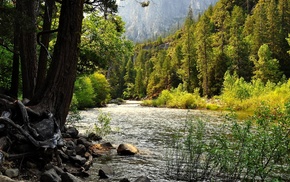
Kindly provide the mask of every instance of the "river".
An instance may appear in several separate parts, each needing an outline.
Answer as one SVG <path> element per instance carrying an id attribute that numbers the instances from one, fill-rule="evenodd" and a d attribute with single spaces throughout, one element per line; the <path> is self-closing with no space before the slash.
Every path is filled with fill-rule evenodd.
<path id="1" fill-rule="evenodd" d="M 118 156 L 114 151 L 108 157 L 107 155 L 106 160 L 97 158 L 92 168 L 90 169 L 91 175 L 88 179 L 88 181 L 97 181 L 98 177 L 97 174 L 99 168 L 103 165 L 105 165 L 113 171 L 110 176 L 109 181 L 118 181 L 123 178 L 127 178 L 131 181 L 133 181 L 140 176 L 147 176 L 151 181 L 164 182 L 177 181 L 169 178 L 166 174 L 166 148 L 168 148 L 168 142 L 170 142 L 173 131 L 183 128 L 187 118 L 193 115 L 204 115 L 205 111 L 178 109 L 147 107 L 142 107 L 138 101 L 127 101 L 126 103 L 121 105 L 111 104 L 104 108 L 97 108 L 81 111 L 82 120 L 78 124 L 78 128 L 82 134 L 83 133 L 91 131 L 100 113 L 109 114 L 111 118 L 110 127 L 111 125 L 112 131 L 109 135 L 106 136 L 102 142 L 109 141 L 116 147 L 122 143 L 129 143 L 134 145 L 139 149 L 140 153 L 134 156 Z"/>

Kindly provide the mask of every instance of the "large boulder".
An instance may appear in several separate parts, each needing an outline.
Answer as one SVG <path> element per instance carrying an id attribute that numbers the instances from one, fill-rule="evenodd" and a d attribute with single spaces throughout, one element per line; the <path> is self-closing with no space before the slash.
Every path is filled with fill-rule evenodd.
<path id="1" fill-rule="evenodd" d="M 136 147 L 131 144 L 120 144 L 117 149 L 117 153 L 120 155 L 134 155 L 138 153 L 139 151 Z"/>

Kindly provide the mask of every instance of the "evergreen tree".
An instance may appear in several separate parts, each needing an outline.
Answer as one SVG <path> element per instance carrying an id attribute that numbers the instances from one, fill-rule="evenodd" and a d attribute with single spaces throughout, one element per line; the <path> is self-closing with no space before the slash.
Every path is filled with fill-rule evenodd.
<path id="1" fill-rule="evenodd" d="M 145 96 L 146 92 L 145 85 L 144 87 L 143 70 L 140 68 L 139 67 L 136 71 L 135 86 L 134 84 L 135 88 L 134 86 L 135 91 L 134 89 L 135 95 L 139 98 L 141 98 Z"/>
<path id="2" fill-rule="evenodd" d="M 245 17 L 244 12 L 242 8 L 236 5 L 231 13 L 230 33 L 229 34 L 229 44 L 227 47 L 227 56 L 229 57 L 230 61 L 228 65 L 230 73 L 232 74 L 235 72 L 237 73 L 239 77 L 243 77 L 246 81 L 250 81 L 252 73 L 252 65 L 249 59 L 248 58 L 248 46 L 246 42 L 244 41 L 243 30 L 243 26 L 245 21 Z"/>
<path id="3" fill-rule="evenodd" d="M 209 88 L 210 84 L 210 80 L 209 73 L 212 67 L 212 56 L 211 31 L 212 27 L 211 24 L 210 19 L 207 13 L 203 14 L 205 15 L 202 15 L 197 24 L 195 32 L 196 41 L 197 57 L 197 68 L 199 73 L 199 77 L 201 84 L 202 91 L 203 95 L 210 95 L 210 91 Z"/>
<path id="4" fill-rule="evenodd" d="M 272 57 L 272 53 L 269 48 L 267 44 L 263 44 L 260 48 L 258 52 L 258 55 L 259 59 L 257 60 L 255 59 L 253 60 L 254 64 L 254 69 L 255 67 L 253 79 L 259 79 L 263 82 L 266 83 L 269 81 L 274 82 L 272 83 L 277 83 L 280 81 L 282 74 L 282 73 L 279 68 L 279 62 L 277 59 L 273 59 Z"/>
<path id="5" fill-rule="evenodd" d="M 267 17 L 266 8 L 268 4 L 266 1 L 262 0 L 260 0 L 256 5 L 253 11 L 253 15 L 251 16 L 254 20 L 253 34 L 252 39 L 253 39 L 251 47 L 251 55 L 255 57 L 255 58 L 257 57 L 256 55 L 261 45 L 263 45 L 268 40 L 267 31 Z"/>
<path id="6" fill-rule="evenodd" d="M 279 35 L 280 33 L 280 47 L 281 51 L 279 54 L 279 59 L 282 71 L 283 71 L 285 75 L 289 78 L 290 76 L 290 56 L 287 52 L 289 48 L 289 46 L 285 38 L 287 38 L 290 31 L 290 10 L 289 12 L 290 6 L 290 1 L 288 0 L 279 0 L 278 3 L 278 8 L 281 25 Z"/>
<path id="7" fill-rule="evenodd" d="M 228 45 L 228 40 L 230 20 L 230 14 L 228 10 L 229 9 L 231 9 L 231 3 L 230 3 L 226 0 L 222 0 L 218 2 L 214 8 L 212 17 L 212 21 L 214 24 L 215 33 L 212 36 L 213 55 L 212 66 L 209 73 L 208 73 L 210 77 L 210 91 L 211 95 L 214 94 L 219 94 L 220 92 L 221 86 L 223 82 L 224 74 L 227 70 L 228 58 L 226 54 L 225 53 L 226 46 Z"/>

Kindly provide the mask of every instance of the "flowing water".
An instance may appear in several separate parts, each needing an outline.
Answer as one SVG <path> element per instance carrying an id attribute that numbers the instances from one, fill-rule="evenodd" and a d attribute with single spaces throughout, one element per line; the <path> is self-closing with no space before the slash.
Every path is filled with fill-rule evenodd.
<path id="1" fill-rule="evenodd" d="M 99 177 L 97 176 L 98 170 L 102 165 L 105 165 L 113 171 L 110 176 L 109 181 L 118 181 L 123 178 L 127 178 L 131 181 L 133 181 L 140 176 L 147 176 L 151 181 L 162 182 L 176 181 L 169 178 L 166 174 L 166 148 L 168 148 L 168 142 L 170 142 L 173 131 L 175 131 L 183 128 L 187 118 L 193 115 L 205 115 L 206 113 L 196 110 L 175 109 L 163 108 L 144 107 L 140 106 L 140 102 L 134 101 L 127 101 L 126 104 L 120 105 L 111 104 L 104 108 L 98 108 L 85 111 L 81 111 L 81 116 L 83 117 L 79 124 L 79 128 L 82 133 L 86 132 L 88 130 L 92 131 L 94 124 L 97 120 L 99 113 L 110 114 L 111 120 L 110 125 L 113 131 L 103 139 L 110 142 L 116 147 L 122 143 L 129 143 L 134 145 L 139 149 L 140 153 L 134 156 L 118 156 L 114 151 L 108 156 L 99 159 L 97 158 L 92 168 L 90 169 L 91 175 L 88 179 L 88 181 L 96 181 Z"/>

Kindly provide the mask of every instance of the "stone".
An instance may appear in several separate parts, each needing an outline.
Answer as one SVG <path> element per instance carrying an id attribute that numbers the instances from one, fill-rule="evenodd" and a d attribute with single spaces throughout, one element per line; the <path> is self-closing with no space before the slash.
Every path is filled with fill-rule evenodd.
<path id="1" fill-rule="evenodd" d="M 56 172 L 59 176 L 60 175 L 64 173 L 63 169 L 61 169 L 61 168 L 57 166 L 53 166 L 53 168 Z"/>
<path id="2" fill-rule="evenodd" d="M 77 137 L 79 133 L 79 131 L 74 127 L 68 127 L 66 131 L 67 135 L 68 134 L 73 138 L 77 138 Z"/>
<path id="3" fill-rule="evenodd" d="M 61 150 L 58 150 L 60 156 L 63 161 L 65 161 L 69 160 L 69 156 Z"/>
<path id="4" fill-rule="evenodd" d="M 79 155 L 84 156 L 84 154 L 85 154 L 87 149 L 86 148 L 83 144 L 79 144 L 77 145 L 75 151 L 76 149 L 76 154 Z"/>
<path id="5" fill-rule="evenodd" d="M 42 174 L 40 178 L 40 182 L 60 182 L 62 181 L 60 176 L 56 173 L 56 172 L 53 168 L 51 169 L 46 171 Z"/>
<path id="6" fill-rule="evenodd" d="M 137 182 L 150 182 L 150 179 L 149 178 L 145 176 L 142 176 L 138 178 L 134 181 Z"/>
<path id="7" fill-rule="evenodd" d="M 98 174 L 100 179 L 108 179 L 109 178 L 106 174 L 102 169 L 100 169 Z"/>
<path id="8" fill-rule="evenodd" d="M 24 181 L 14 180 L 12 179 L 7 176 L 1 175 L 0 176 L 0 181 L 3 182 L 22 182 Z"/>
<path id="9" fill-rule="evenodd" d="M 63 182 L 82 182 L 82 180 L 81 180 L 75 176 L 69 173 L 66 172 L 61 174 L 61 178 Z"/>
<path id="10" fill-rule="evenodd" d="M 89 152 L 95 157 L 99 157 L 105 154 L 110 153 L 108 152 L 112 149 L 114 149 L 114 148 L 111 143 L 105 143 L 103 144 L 94 144 L 89 147 Z"/>
<path id="11" fill-rule="evenodd" d="M 124 178 L 119 181 L 120 182 L 131 182 L 126 178 Z"/>
<path id="12" fill-rule="evenodd" d="M 75 150 L 76 146 L 76 144 L 71 140 L 70 140 L 66 142 L 66 146 L 68 150 Z"/>
<path id="13" fill-rule="evenodd" d="M 102 140 L 102 137 L 98 135 L 97 135 L 94 133 L 90 133 L 89 132 L 88 137 L 89 140 L 98 141 Z"/>
<path id="14" fill-rule="evenodd" d="M 139 151 L 136 147 L 131 144 L 120 144 L 117 149 L 117 153 L 120 155 L 134 155 L 138 153 Z"/>
<path id="15" fill-rule="evenodd" d="M 77 156 L 70 156 L 71 159 L 78 164 L 83 165 L 86 163 L 86 158 L 83 157 L 79 155 L 75 155 Z"/>
<path id="16" fill-rule="evenodd" d="M 11 178 L 19 176 L 19 169 L 15 168 L 15 169 L 10 168 L 12 169 L 9 169 L 5 170 L 5 175 L 6 175 Z"/>
<path id="17" fill-rule="evenodd" d="M 42 141 L 49 139 L 53 137 L 55 129 L 53 120 L 47 119 L 43 119 L 43 120 L 35 124 L 34 127 L 37 131 L 39 135 L 38 138 L 40 140 L 44 140 Z"/>
<path id="18" fill-rule="evenodd" d="M 93 144 L 86 139 L 86 138 L 81 137 L 77 140 L 77 144 L 82 144 L 86 146 L 84 147 L 88 147 L 87 148 L 91 146 Z"/>

